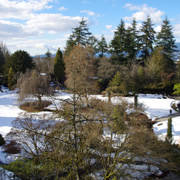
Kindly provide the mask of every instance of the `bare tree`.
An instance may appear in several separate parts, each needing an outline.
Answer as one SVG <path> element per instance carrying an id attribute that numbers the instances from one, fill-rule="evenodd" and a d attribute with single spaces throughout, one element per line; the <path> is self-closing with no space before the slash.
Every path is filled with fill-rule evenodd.
<path id="1" fill-rule="evenodd" d="M 93 57 L 94 53 L 92 48 L 90 47 L 85 47 L 85 48 L 80 45 L 76 45 L 78 46 L 74 46 L 69 56 L 66 56 L 64 60 L 65 62 L 66 70 L 65 68 L 66 76 L 66 81 L 65 83 L 67 87 L 75 92 L 75 93 L 83 95 L 87 98 L 87 96 L 89 93 L 93 93 L 97 87 L 96 84 L 96 80 L 94 80 L 94 70 L 95 68 L 93 62 L 94 64 L 94 59 Z"/>
<path id="2" fill-rule="evenodd" d="M 21 101 L 25 98 L 34 96 L 34 97 L 38 98 L 39 103 L 41 103 L 43 95 L 51 95 L 53 92 L 50 86 L 50 78 L 48 74 L 42 73 L 37 72 L 39 71 L 34 70 L 32 71 L 28 71 L 24 74 L 21 74 L 19 78 L 17 84 L 18 89 L 19 87 L 19 100 Z"/>
<path id="3" fill-rule="evenodd" d="M 34 58 L 34 61 L 36 65 L 37 70 L 42 73 L 52 74 L 53 73 L 54 59 L 52 57 L 42 58 L 39 56 L 38 56 Z"/>

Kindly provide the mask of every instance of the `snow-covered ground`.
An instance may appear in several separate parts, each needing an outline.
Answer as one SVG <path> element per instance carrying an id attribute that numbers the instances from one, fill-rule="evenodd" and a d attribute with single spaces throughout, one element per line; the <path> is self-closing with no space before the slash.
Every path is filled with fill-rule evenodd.
<path id="1" fill-rule="evenodd" d="M 24 112 L 19 108 L 19 104 L 17 101 L 18 96 L 17 91 L 8 91 L 10 90 L 4 88 L 2 93 L 1 91 L 0 94 L 0 134 L 2 134 L 4 138 L 6 135 L 10 130 L 12 126 L 11 122 L 17 117 L 19 113 Z M 171 109 L 170 105 L 173 100 L 174 102 L 174 99 L 164 99 L 162 95 L 148 95 L 140 94 L 138 98 L 138 102 L 144 104 L 145 110 L 145 111 L 149 117 L 153 120 L 158 117 L 161 117 L 169 115 L 169 110 Z M 172 127 L 173 136 L 176 141 L 180 143 L 180 117 L 174 117 L 172 121 Z M 167 121 L 164 122 L 155 124 L 154 126 L 154 130 L 156 134 L 165 136 L 167 132 Z M 67 93 L 62 93 L 57 97 L 64 99 L 69 98 L 71 95 Z M 95 97 L 100 99 L 107 100 L 107 97 L 103 97 L 102 95 L 96 95 Z M 113 103 L 117 103 L 119 100 L 119 98 L 113 96 L 112 101 Z M 134 101 L 133 97 L 129 97 L 128 99 L 127 97 L 123 99 L 125 99 L 130 102 Z M 3 155 L 0 151 L 0 161 L 4 161 L 5 160 L 1 158 Z"/>

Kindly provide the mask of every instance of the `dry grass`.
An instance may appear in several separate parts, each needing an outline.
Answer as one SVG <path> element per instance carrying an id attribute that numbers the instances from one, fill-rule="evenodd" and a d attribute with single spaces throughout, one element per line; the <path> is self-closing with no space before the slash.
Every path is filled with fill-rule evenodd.
<path id="1" fill-rule="evenodd" d="M 26 102 L 21 105 L 20 106 L 21 109 L 24 110 L 28 111 L 29 112 L 38 112 L 42 111 L 52 103 L 49 101 L 42 101 L 41 103 L 37 101 L 33 102 Z"/>

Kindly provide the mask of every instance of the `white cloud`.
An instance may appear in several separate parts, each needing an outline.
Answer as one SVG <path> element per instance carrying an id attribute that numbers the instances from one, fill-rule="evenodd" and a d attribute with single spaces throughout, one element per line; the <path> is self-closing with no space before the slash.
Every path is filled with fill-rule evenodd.
<path id="1" fill-rule="evenodd" d="M 7 39 L 9 38 L 14 39 L 21 38 L 25 36 L 31 36 L 37 34 L 35 35 L 39 34 L 32 29 L 32 30 L 27 29 L 25 25 L 18 23 L 13 22 L 4 20 L 0 20 L 0 39 Z"/>
<path id="2" fill-rule="evenodd" d="M 68 38 L 62 35 L 66 34 L 71 33 L 72 29 L 78 25 L 82 18 L 83 17 L 77 16 L 64 16 L 59 13 L 55 14 L 51 13 L 47 14 L 41 10 L 52 8 L 48 4 L 54 0 L 12 0 L 14 1 L 8 0 L 0 0 L 0 39 L 4 41 L 8 47 L 11 47 L 11 51 L 14 51 L 18 49 L 26 50 L 32 55 L 45 53 L 48 48 L 56 50 L 61 45 L 65 46 L 66 39 Z M 56 33 L 57 38 L 61 35 L 61 39 L 56 40 L 49 40 L 51 36 L 54 39 L 55 35 Z M 59 11 L 60 10 L 65 10 L 65 7 L 60 7 Z M 32 41 L 28 38 L 31 37 Z M 45 36 L 48 39 L 44 39 Z M 38 40 L 39 37 L 42 40 Z"/>
<path id="3" fill-rule="evenodd" d="M 39 15 L 34 15 L 31 19 L 27 21 L 26 25 L 27 29 L 32 29 L 38 32 L 44 33 L 47 32 L 59 33 L 64 32 L 71 31 L 73 27 L 75 27 L 77 26 L 79 22 L 82 18 L 78 16 L 74 17 L 70 16 L 64 16 L 60 14 L 37 14 Z"/>
<path id="4" fill-rule="evenodd" d="M 124 7 L 129 9 L 131 11 L 136 10 L 140 10 L 140 7 L 138 6 L 136 6 L 132 4 L 127 3 Z"/>
<path id="5" fill-rule="evenodd" d="M 106 29 L 112 29 L 112 25 L 106 25 L 106 27 L 105 25 Z"/>
<path id="6" fill-rule="evenodd" d="M 53 0 L 26 0 L 28 1 L 23 0 L 19 1 L 20 0 L 9 1 L 11 0 L 1 0 L 0 3 L 0 15 L 1 19 L 6 19 L 10 18 L 19 19 L 29 19 L 31 16 L 33 12 L 38 11 L 44 9 L 48 9 L 52 7 L 47 4 Z"/>
<path id="7" fill-rule="evenodd" d="M 52 34 L 59 33 L 66 33 L 71 31 L 74 27 L 78 26 L 79 22 L 82 18 L 78 16 L 73 17 L 69 16 L 64 16 L 60 14 L 35 14 L 37 15 L 32 15 L 31 18 L 24 23 L 13 22 L 6 20 L 0 20 L 0 39 L 18 38 L 22 38 L 32 36 L 37 36 L 42 35 L 48 33 Z"/>
<path id="8" fill-rule="evenodd" d="M 87 10 L 83 10 L 79 12 L 81 13 L 85 13 L 89 15 L 90 16 L 95 16 L 95 13 L 91 11 Z"/>
<path id="9" fill-rule="evenodd" d="M 64 11 L 68 9 L 66 8 L 62 6 L 62 7 L 59 8 L 60 11 Z"/>
<path id="10" fill-rule="evenodd" d="M 138 11 L 134 13 L 133 12 L 132 16 L 128 16 L 124 17 L 124 20 L 130 21 L 134 18 L 138 21 L 144 21 L 146 20 L 148 15 L 149 15 L 153 23 L 158 23 L 158 24 L 162 22 L 162 18 L 161 18 L 164 14 L 164 12 L 159 10 L 156 8 L 150 7 L 145 4 L 137 6 L 136 6 L 132 4 L 126 4 L 124 7 L 131 11 Z"/>
<path id="11" fill-rule="evenodd" d="M 157 33 L 161 31 L 161 25 L 159 25 L 154 28 L 154 29 Z"/>
<path id="12" fill-rule="evenodd" d="M 12 53 L 19 49 L 24 50 L 30 53 L 30 55 L 34 56 L 35 55 L 45 54 L 47 51 L 49 49 L 51 53 L 56 53 L 56 52 L 59 47 L 63 50 L 66 43 L 67 38 L 63 37 L 54 40 L 44 39 L 34 39 L 30 40 L 25 38 L 26 39 L 23 39 L 15 41 L 7 41 L 7 47 L 11 49 L 11 53 Z"/>

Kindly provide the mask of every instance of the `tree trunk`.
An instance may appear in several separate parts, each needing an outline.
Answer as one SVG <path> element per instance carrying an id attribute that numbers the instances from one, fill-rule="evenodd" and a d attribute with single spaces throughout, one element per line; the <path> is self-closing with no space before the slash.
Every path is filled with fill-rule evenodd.
<path id="1" fill-rule="evenodd" d="M 134 105 L 135 109 L 137 109 L 138 103 L 138 95 L 136 93 L 134 96 Z"/>
<path id="2" fill-rule="evenodd" d="M 42 100 L 41 96 L 37 96 L 39 103 L 40 105 L 42 101 Z"/>

